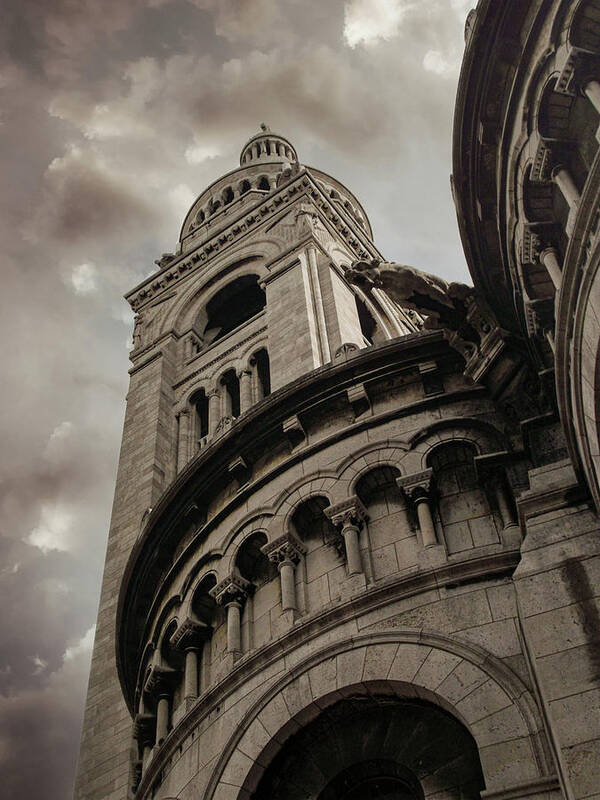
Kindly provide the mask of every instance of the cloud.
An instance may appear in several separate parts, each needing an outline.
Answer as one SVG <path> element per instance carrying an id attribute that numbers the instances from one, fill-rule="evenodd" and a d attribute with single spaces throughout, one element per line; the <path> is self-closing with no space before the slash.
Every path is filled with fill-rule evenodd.
<path id="1" fill-rule="evenodd" d="M 84 295 L 97 291 L 97 271 L 94 265 L 90 263 L 83 263 L 73 268 L 70 276 L 72 285 L 76 294 Z"/>
<path id="2" fill-rule="evenodd" d="M 345 4 L 344 13 L 344 37 L 347 44 L 352 48 L 361 43 L 366 45 L 375 44 L 379 39 L 390 40 L 398 34 L 401 22 L 412 5 L 404 0 L 351 0 Z"/>
<path id="3" fill-rule="evenodd" d="M 69 550 L 69 536 L 72 529 L 73 515 L 65 508 L 58 504 L 44 504 L 41 508 L 40 521 L 25 539 L 26 542 L 38 548 L 45 553 L 51 550 Z"/>

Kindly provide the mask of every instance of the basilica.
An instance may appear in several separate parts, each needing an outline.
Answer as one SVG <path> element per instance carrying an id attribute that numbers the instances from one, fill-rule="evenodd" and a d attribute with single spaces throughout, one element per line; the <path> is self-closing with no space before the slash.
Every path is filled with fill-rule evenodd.
<path id="1" fill-rule="evenodd" d="M 157 259 L 155 272 L 126 296 L 136 316 L 126 412 L 75 791 L 81 800 L 600 800 L 600 377 L 600 0 L 481 0 L 467 18 L 453 133 L 452 189 L 460 235 L 474 286 L 448 282 L 380 254 L 361 201 L 337 178 L 303 163 L 292 141 L 264 125 L 241 149 L 239 165 L 201 192 L 184 218 L 176 250 Z"/>

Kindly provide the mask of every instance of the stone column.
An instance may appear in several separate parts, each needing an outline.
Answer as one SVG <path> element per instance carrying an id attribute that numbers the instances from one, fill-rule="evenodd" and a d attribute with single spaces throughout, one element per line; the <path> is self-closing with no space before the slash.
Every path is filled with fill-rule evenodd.
<path id="1" fill-rule="evenodd" d="M 301 541 L 295 536 L 289 532 L 260 548 L 270 560 L 277 564 L 280 577 L 282 611 L 297 610 L 297 603 L 295 583 L 295 566 L 306 551 Z"/>
<path id="2" fill-rule="evenodd" d="M 208 639 L 212 631 L 210 627 L 204 623 L 187 617 L 178 627 L 170 638 L 170 645 L 185 654 L 184 689 L 184 700 L 193 700 L 198 697 L 199 677 L 198 663 L 200 650 L 204 641 Z"/>
<path id="3" fill-rule="evenodd" d="M 142 775 L 145 770 L 150 759 L 154 740 L 156 719 L 154 715 L 144 712 L 138 714 L 135 719 L 134 726 L 134 735 L 138 742 L 141 753 L 141 759 Z"/>
<path id="4" fill-rule="evenodd" d="M 216 430 L 221 418 L 221 403 L 219 389 L 215 387 L 208 393 L 209 405 L 209 432 L 212 436 Z"/>
<path id="5" fill-rule="evenodd" d="M 539 257 L 540 261 L 546 269 L 551 280 L 557 292 L 560 290 L 562 279 L 562 270 L 558 258 L 558 251 L 553 247 L 548 247 L 541 251 Z"/>
<path id="6" fill-rule="evenodd" d="M 210 594 L 214 597 L 217 603 L 226 608 L 227 620 L 227 650 L 229 654 L 238 655 L 242 652 L 241 639 L 241 612 L 244 604 L 252 588 L 252 584 L 238 575 L 230 575 L 210 590 Z"/>
<path id="7" fill-rule="evenodd" d="M 497 506 L 502 520 L 503 528 L 516 526 L 517 524 L 505 479 L 503 475 L 497 475 L 493 482 L 493 490 Z"/>
<path id="8" fill-rule="evenodd" d="M 240 384 L 240 413 L 243 413 L 249 409 L 253 404 L 252 372 L 248 369 L 244 369 L 239 372 L 238 376 Z"/>
<path id="9" fill-rule="evenodd" d="M 264 397 L 261 383 L 259 379 L 258 370 L 256 359 L 252 358 L 250 364 L 251 362 L 252 372 L 251 378 L 252 386 L 252 392 L 253 402 L 256 403 L 260 402 Z"/>
<path id="10" fill-rule="evenodd" d="M 178 472 L 181 471 L 189 459 L 189 447 L 190 425 L 190 414 L 188 408 L 183 408 L 178 413 L 178 425 L 179 423 L 178 436 L 177 465 Z"/>
<path id="11" fill-rule="evenodd" d="M 571 210 L 578 207 L 580 200 L 580 194 L 570 172 L 564 165 L 559 164 L 552 170 L 551 177 L 561 191 Z"/>
<path id="12" fill-rule="evenodd" d="M 357 496 L 352 496 L 343 502 L 324 509 L 325 514 L 339 531 L 343 539 L 349 576 L 363 572 L 360 551 L 359 534 L 363 524 L 367 517 L 366 510 Z"/>
<path id="13" fill-rule="evenodd" d="M 166 692 L 159 695 L 157 704 L 156 725 L 156 741 L 157 745 L 161 745 L 168 733 L 170 697 Z"/>
<path id="14" fill-rule="evenodd" d="M 143 691 L 145 695 L 155 699 L 156 703 L 156 732 L 155 745 L 159 746 L 167 736 L 169 723 L 170 701 L 175 683 L 179 679 L 180 673 L 170 667 L 160 664 L 154 664 L 146 681 Z"/>
<path id="15" fill-rule="evenodd" d="M 396 479 L 397 484 L 404 492 L 408 498 L 416 507 L 419 526 L 424 547 L 431 547 L 438 544 L 431 508 L 431 494 L 432 469 Z"/>

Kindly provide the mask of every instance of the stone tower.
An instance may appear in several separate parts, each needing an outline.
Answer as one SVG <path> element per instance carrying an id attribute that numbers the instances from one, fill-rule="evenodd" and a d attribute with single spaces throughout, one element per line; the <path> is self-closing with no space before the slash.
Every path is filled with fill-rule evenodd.
<path id="1" fill-rule="evenodd" d="M 597 703 L 599 679 L 591 657 L 598 630 L 598 605 L 592 597 L 599 520 L 574 472 L 548 371 L 539 368 L 517 327 L 499 323 L 507 295 L 451 283 L 401 265 L 381 262 L 364 209 L 344 185 L 317 169 L 301 166 L 292 143 L 265 127 L 243 147 L 239 166 L 201 193 L 184 221 L 176 253 L 161 257 L 157 272 L 127 296 L 136 314 L 130 385 L 76 787 L 76 800 L 359 800 L 598 799 L 580 775 L 593 772 L 598 747 L 585 703 Z M 455 172 L 455 194 L 462 229 L 497 232 L 461 212 L 472 183 L 489 173 L 464 167 Z M 469 18 L 470 47 L 495 29 L 481 20 L 499 13 L 499 4 L 480 3 L 480 19 Z M 471 159 L 478 151 L 466 112 L 466 132 L 458 124 L 455 148 Z M 482 89 L 467 60 L 466 88 Z M 563 685 L 576 686 L 576 703 L 564 699 Z"/>

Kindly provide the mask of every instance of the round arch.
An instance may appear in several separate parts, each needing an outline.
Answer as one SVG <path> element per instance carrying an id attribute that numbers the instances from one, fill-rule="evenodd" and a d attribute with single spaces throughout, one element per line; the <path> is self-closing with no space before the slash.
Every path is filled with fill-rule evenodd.
<path id="1" fill-rule="evenodd" d="M 487 791 L 491 791 L 552 777 L 544 743 L 545 736 L 538 710 L 529 692 L 518 676 L 501 661 L 482 648 L 438 633 L 415 629 L 400 629 L 355 637 L 322 649 L 294 667 L 250 708 L 230 738 L 210 778 L 205 795 L 206 800 L 240 800 L 248 797 L 276 755 L 291 736 L 317 717 L 321 711 L 349 695 L 388 696 L 426 701 L 449 713 L 469 731 L 476 743 Z"/>

